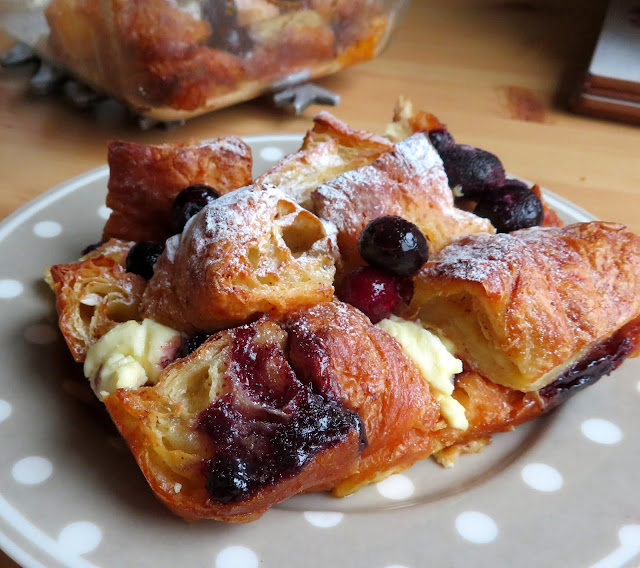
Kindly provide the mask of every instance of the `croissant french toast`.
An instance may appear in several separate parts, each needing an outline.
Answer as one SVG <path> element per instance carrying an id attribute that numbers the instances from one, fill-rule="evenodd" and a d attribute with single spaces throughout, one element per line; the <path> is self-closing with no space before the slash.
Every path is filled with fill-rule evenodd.
<path id="1" fill-rule="evenodd" d="M 122 158 L 111 160 L 112 176 L 107 201 L 115 208 L 104 235 L 114 237 L 74 263 L 52 266 L 46 278 L 56 295 L 61 330 L 73 355 L 128 444 L 154 493 L 173 511 L 184 518 L 245 522 L 257 519 L 279 501 L 303 492 L 324 491 L 343 497 L 430 456 L 450 468 L 461 454 L 481 451 L 496 433 L 507 431 L 550 410 L 640 352 L 640 238 L 619 224 L 595 222 L 556 227 L 560 222 L 546 211 L 537 187 L 506 179 L 494 156 L 470 147 L 458 148 L 438 118 L 405 104 L 395 111 L 392 141 L 350 127 L 324 112 L 319 115 L 298 152 L 287 157 L 252 183 L 247 178 L 251 157 L 241 143 L 221 141 L 216 148 L 232 148 L 240 163 L 199 146 L 183 148 L 111 144 Z M 454 152 L 475 153 L 491 165 L 475 176 L 449 159 Z M 201 184 L 184 227 L 177 230 L 171 219 L 194 184 Z M 498 209 L 505 194 L 510 207 Z"/>
<path id="2" fill-rule="evenodd" d="M 425 133 L 418 133 L 397 143 L 393 151 L 383 155 L 370 165 L 346 172 L 317 188 L 311 197 L 315 210 L 319 217 L 333 222 L 339 231 L 337 237 L 342 260 L 349 269 L 362 263 L 358 249 L 358 240 L 363 229 L 368 222 L 384 215 L 398 215 L 415 223 L 428 238 L 430 251 L 435 253 L 461 235 L 477 232 L 494 232 L 493 227 L 489 221 L 454 207 L 453 197 L 439 157 Z"/>
<path id="3" fill-rule="evenodd" d="M 272 504 L 302 491 L 331 489 L 341 481 L 356 479 L 361 484 L 396 468 L 404 469 L 423 455 L 411 449 L 394 455 L 394 450 L 413 432 L 426 438 L 436 425 L 439 411 L 427 384 L 397 344 L 356 309 L 341 303 L 327 302 L 293 314 L 280 324 L 269 318 L 214 335 L 196 351 L 166 368 L 156 386 L 130 390 L 120 389 L 105 398 L 105 404 L 149 480 L 162 499 L 182 515 L 194 518 L 213 517 L 229 521 L 246 521 L 260 515 Z M 344 341 L 344 333 L 358 339 L 358 343 Z"/>
<path id="4" fill-rule="evenodd" d="M 334 236 L 319 219 L 272 186 L 245 188 L 231 193 L 215 201 L 192 219 L 182 234 L 168 239 L 165 252 L 159 259 L 142 301 L 142 314 L 181 331 L 190 332 L 200 331 L 211 332 L 255 319 L 262 313 L 281 315 L 296 308 L 332 299 L 335 255 Z"/>
<path id="5" fill-rule="evenodd" d="M 628 324 L 637 326 L 640 312 L 640 239 L 620 225 L 597 222 L 570 225 L 562 228 L 533 228 L 495 236 L 471 235 L 462 238 L 443 250 L 423 268 L 414 281 L 414 294 L 411 307 L 424 324 L 438 330 L 454 344 L 456 353 L 472 368 L 492 381 L 522 391 L 539 390 L 556 380 L 587 355 L 589 351 Z"/>

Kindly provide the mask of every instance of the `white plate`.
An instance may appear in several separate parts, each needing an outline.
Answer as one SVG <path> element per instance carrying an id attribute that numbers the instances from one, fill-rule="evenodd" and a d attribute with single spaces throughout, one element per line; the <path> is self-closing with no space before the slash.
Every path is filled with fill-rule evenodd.
<path id="1" fill-rule="evenodd" d="M 261 519 L 245 526 L 211 522 L 186 524 L 155 501 L 136 465 L 98 404 L 84 401 L 87 391 L 71 378 L 79 374 L 55 326 L 54 298 L 42 281 L 44 266 L 75 260 L 84 246 L 99 239 L 106 212 L 103 206 L 108 172 L 105 166 L 51 189 L 0 224 L 0 363 L 0 547 L 26 567 L 94 568 L 199 566 L 220 568 L 361 566 L 369 568 L 451 566 L 616 568 L 640 563 L 640 496 L 637 473 L 640 469 L 640 363 L 628 360 L 619 370 L 570 400 L 564 407 L 509 434 L 496 436 L 492 445 L 480 455 L 463 456 L 454 469 L 444 470 L 428 460 L 395 477 L 340 501 L 322 494 L 296 497 L 274 508 Z M 263 136 L 247 138 L 254 151 L 257 173 L 299 146 L 299 136 Z M 558 196 L 544 194 L 566 222 L 586 221 L 594 218 Z"/>

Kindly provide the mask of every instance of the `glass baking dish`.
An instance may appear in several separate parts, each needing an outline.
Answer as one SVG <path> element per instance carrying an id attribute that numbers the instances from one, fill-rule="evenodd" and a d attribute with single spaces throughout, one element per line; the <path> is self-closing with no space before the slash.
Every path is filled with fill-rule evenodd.
<path id="1" fill-rule="evenodd" d="M 180 120 L 249 99 L 278 88 L 336 72 L 345 67 L 373 58 L 384 48 L 407 0 L 15 0 L 4 1 L 1 24 L 6 31 L 35 48 L 44 57 L 63 66 L 84 83 L 121 101 L 141 115 L 164 121 Z"/>

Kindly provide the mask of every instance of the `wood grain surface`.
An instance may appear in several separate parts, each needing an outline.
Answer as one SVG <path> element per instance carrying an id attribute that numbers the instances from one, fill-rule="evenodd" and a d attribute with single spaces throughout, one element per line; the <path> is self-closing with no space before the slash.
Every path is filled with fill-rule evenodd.
<path id="1" fill-rule="evenodd" d="M 375 60 L 320 81 L 322 85 L 341 94 L 342 102 L 333 112 L 357 127 L 380 131 L 388 121 L 397 95 L 407 95 L 420 107 L 431 111 L 449 126 L 458 141 L 482 147 L 499 155 L 508 171 L 539 183 L 602 218 L 624 223 L 640 233 L 640 130 L 636 127 L 573 115 L 565 110 L 567 94 L 576 86 L 589 60 L 607 2 L 592 0 L 415 0 L 387 50 Z M 127 121 L 112 121 L 73 109 L 62 98 L 29 95 L 25 71 L 0 72 L 0 219 L 49 188 L 106 161 L 106 141 L 115 138 L 154 143 L 237 134 L 304 132 L 317 108 L 311 108 L 298 117 L 272 107 L 265 100 L 252 101 L 193 120 L 172 131 L 154 130 L 143 132 Z M 15 564 L 0 552 L 0 568 L 17 568 Z M 0 36 L 0 48 L 10 46 L 9 38 Z"/>

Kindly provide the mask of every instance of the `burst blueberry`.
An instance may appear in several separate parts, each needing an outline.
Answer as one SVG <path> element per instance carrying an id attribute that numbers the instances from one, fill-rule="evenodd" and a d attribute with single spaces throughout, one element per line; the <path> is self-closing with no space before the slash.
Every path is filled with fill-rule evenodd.
<path id="1" fill-rule="evenodd" d="M 221 455 L 214 459 L 210 467 L 209 473 L 207 477 L 206 488 L 210 496 L 214 499 L 222 503 L 226 503 L 240 500 L 249 492 L 252 479 L 249 466 L 246 460 L 239 457 L 225 455 Z"/>

